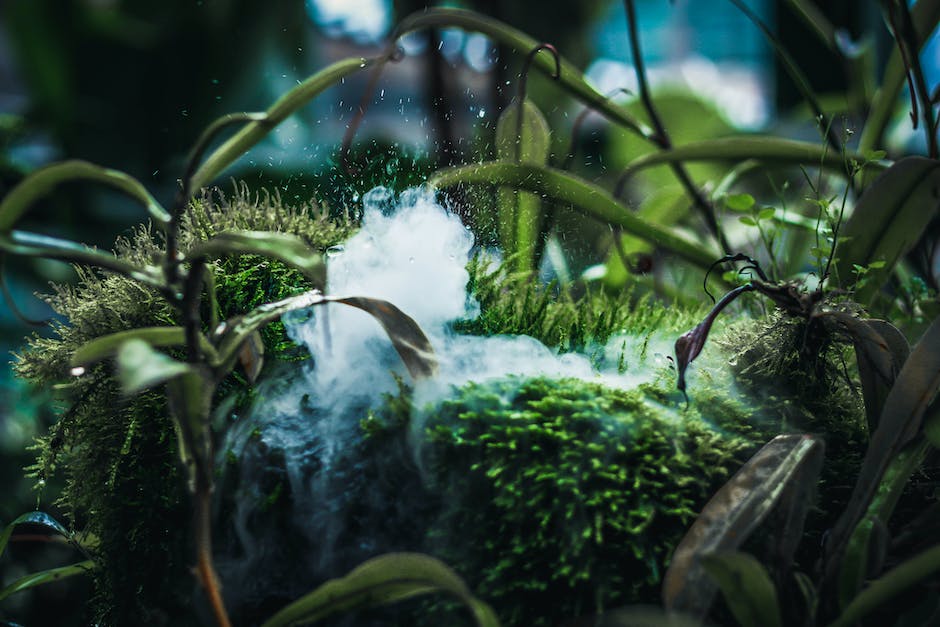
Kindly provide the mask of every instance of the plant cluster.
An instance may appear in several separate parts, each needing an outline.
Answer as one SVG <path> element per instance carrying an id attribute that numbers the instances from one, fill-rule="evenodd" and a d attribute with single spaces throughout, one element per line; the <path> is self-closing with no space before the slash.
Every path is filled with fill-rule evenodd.
<path id="1" fill-rule="evenodd" d="M 130 615 L 152 622 L 232 624 L 214 561 L 212 507 L 216 482 L 215 447 L 229 425 L 213 419 L 223 397 L 247 395 L 268 354 L 297 356 L 275 323 L 282 314 L 333 302 L 365 310 L 381 324 L 413 379 L 433 376 L 437 363 L 423 330 L 392 303 L 357 295 L 326 295 L 324 252 L 350 232 L 348 222 L 327 222 L 312 206 L 289 210 L 275 198 L 216 200 L 200 191 L 287 117 L 331 86 L 364 69 L 375 73 L 401 58 L 395 44 L 409 32 L 456 27 L 481 33 L 524 59 L 515 99 L 499 114 L 494 160 L 439 169 L 426 182 L 441 190 L 478 186 L 494 188 L 496 232 L 510 278 L 501 281 L 474 270 L 484 315 L 463 330 L 529 333 L 564 350 L 583 350 L 632 324 L 658 327 L 685 316 L 656 314 L 650 292 L 675 302 L 691 300 L 690 275 L 728 293 L 675 345 L 678 388 L 692 393 L 683 412 L 672 407 L 662 387 L 622 393 L 567 381 L 521 381 L 469 387 L 427 419 L 425 433 L 430 492 L 460 488 L 457 503 L 430 524 L 429 538 L 449 541 L 468 530 L 481 533 L 471 554 L 461 545 L 425 547 L 460 565 L 471 586 L 431 555 L 398 551 L 343 566 L 348 573 L 252 619 L 269 627 L 310 623 L 338 613 L 441 591 L 464 606 L 477 626 L 595 616 L 606 624 L 643 620 L 735 621 L 742 625 L 850 625 L 872 620 L 901 594 L 913 594 L 928 617 L 940 611 L 921 587 L 937 581 L 940 547 L 910 541 L 937 521 L 936 495 L 904 500 L 907 488 L 940 446 L 940 329 L 927 233 L 936 220 L 939 167 L 935 105 L 918 54 L 940 17 L 940 2 L 880 2 L 894 47 L 876 92 L 867 91 L 866 52 L 849 47 L 809 1 L 789 1 L 825 45 L 848 67 L 867 115 L 857 134 L 827 111 L 783 46 L 743 3 L 732 0 L 767 37 L 819 126 L 820 142 L 743 135 L 675 143 L 647 81 L 633 1 L 624 0 L 638 89 L 633 108 L 598 93 L 558 50 L 494 19 L 461 9 L 430 9 L 404 18 L 377 57 L 343 59 L 301 82 L 262 113 L 231 114 L 215 121 L 195 143 L 169 211 L 129 175 L 76 160 L 53 164 L 31 173 L 0 201 L 0 252 L 70 262 L 80 269 L 76 286 L 58 286 L 50 301 L 68 320 L 55 325 L 56 339 L 34 338 L 17 366 L 22 377 L 55 387 L 62 397 L 62 416 L 40 445 L 39 481 L 60 465 L 68 478 L 62 499 L 72 511 L 71 531 L 38 511 L 16 518 L 0 534 L 0 555 L 17 527 L 29 523 L 66 537 L 86 559 L 25 577 L 0 590 L 1 596 L 93 570 L 98 586 L 98 618 L 120 625 Z M 146 208 L 150 222 L 110 252 L 16 228 L 36 201 L 64 182 L 99 182 L 125 193 Z M 706 388 L 687 390 L 686 371 L 703 350 L 719 313 L 750 291 L 765 298 L 777 317 L 731 343 L 741 381 L 758 396 L 774 378 L 785 406 L 774 429 L 741 432 L 752 423 Z M 575 140 L 559 160 L 556 132 L 527 93 L 528 71 L 542 72 L 559 88 L 650 149 L 628 157 L 617 181 L 590 181 L 571 172 Z M 535 272 L 549 256 L 561 278 L 556 227 L 574 214 L 610 229 L 608 270 L 620 263 L 616 287 L 634 290 L 614 297 L 565 280 L 550 288 L 533 287 Z M 887 159 L 882 139 L 906 78 L 914 128 L 924 130 L 928 155 Z M 665 166 L 678 184 L 632 208 L 628 197 L 652 168 Z M 388 443 L 409 419 L 367 423 L 364 447 Z M 664 613 L 610 605 L 641 597 L 658 584 L 660 567 Z M 717 183 L 688 166 L 697 161 L 733 165 Z M 804 198 L 787 206 L 788 178 L 801 169 Z M 159 588 L 191 563 L 200 594 L 188 583 Z M 558 615 L 528 613 L 564 592 Z M 810 517 L 819 480 L 829 515 Z M 740 453 L 770 437 L 722 486 L 719 481 L 741 462 Z M 708 282 L 716 262 L 738 264 L 734 272 Z M 611 548 L 623 558 L 614 571 L 596 555 Z M 777 197 L 779 208 L 764 201 L 763 176 Z M 807 543 L 824 537 L 822 555 L 814 561 Z M 210 151 L 219 133 L 233 125 L 240 130 Z M 764 247 L 750 256 L 735 250 L 751 241 Z M 655 419 L 651 407 L 676 414 L 673 422 Z M 719 437 L 695 412 L 728 431 Z M 663 535 L 642 535 L 659 521 Z M 350 125 L 349 143 L 362 115 Z"/>

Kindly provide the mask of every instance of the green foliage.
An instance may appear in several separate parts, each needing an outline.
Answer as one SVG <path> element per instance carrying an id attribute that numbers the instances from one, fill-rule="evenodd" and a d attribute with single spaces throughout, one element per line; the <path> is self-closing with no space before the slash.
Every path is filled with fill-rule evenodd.
<path id="1" fill-rule="evenodd" d="M 180 470 L 178 447 L 163 395 L 152 391 L 130 399 L 124 398 L 107 362 L 90 365 L 81 377 L 69 376 L 72 356 L 77 349 L 93 339 L 130 329 L 179 324 L 178 315 L 158 293 L 123 276 L 78 269 L 79 283 L 70 286 L 56 285 L 48 301 L 65 322 L 54 323 L 55 338 L 34 336 L 15 364 L 18 375 L 43 387 L 63 384 L 72 403 L 48 436 L 41 439 L 35 474 L 42 479 L 62 469 L 67 481 L 59 501 L 74 523 L 101 539 L 93 554 L 101 567 L 95 570 L 98 619 L 112 625 L 144 620 L 149 624 L 177 624 L 190 614 L 189 543 L 190 511 Z M 179 242 L 184 249 L 221 231 L 262 230 L 294 234 L 320 251 L 344 239 L 351 226 L 327 218 L 316 205 L 287 206 L 275 196 L 250 197 L 242 187 L 230 199 L 220 194 L 195 202 L 184 218 Z M 243 313 L 258 305 L 299 292 L 305 287 L 301 273 L 274 260 L 245 256 L 223 258 L 210 265 L 216 288 L 218 313 L 225 317 Z M 142 228 L 116 244 L 116 255 L 132 263 L 150 263 L 161 252 L 162 242 L 153 230 Z M 297 352 L 277 324 L 262 330 L 268 356 L 297 358 Z M 250 392 L 237 374 L 222 384 L 219 395 Z"/>

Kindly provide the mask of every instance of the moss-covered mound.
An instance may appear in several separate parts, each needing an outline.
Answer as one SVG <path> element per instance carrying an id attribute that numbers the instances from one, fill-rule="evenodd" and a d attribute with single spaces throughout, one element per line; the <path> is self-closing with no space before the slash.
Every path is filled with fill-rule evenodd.
<path id="1" fill-rule="evenodd" d="M 157 292 L 124 277 L 79 269 L 75 285 L 56 285 L 47 300 L 63 321 L 55 324 L 53 337 L 33 336 L 14 365 L 17 375 L 43 388 L 66 384 L 62 415 L 50 433 L 39 442 L 35 472 L 40 479 L 54 476 L 64 479 L 64 488 L 56 502 L 67 511 L 72 525 L 97 540 L 92 550 L 99 567 L 94 571 L 96 596 L 92 621 L 104 625 L 182 625 L 195 623 L 188 539 L 192 518 L 179 464 L 178 447 L 163 395 L 154 391 L 129 399 L 122 395 L 109 364 L 99 364 L 79 377 L 70 376 L 68 365 L 74 351 L 88 341 L 107 334 L 139 327 L 179 324 L 179 314 Z M 205 197 L 186 213 L 180 239 L 182 250 L 221 231 L 242 229 L 289 232 L 300 236 L 320 251 L 346 238 L 350 225 L 330 219 L 315 205 L 287 206 L 274 196 L 251 197 L 242 189 L 232 197 Z M 222 259 L 209 266 L 218 290 L 218 312 L 223 319 L 305 289 L 301 275 L 277 262 L 250 256 Z M 139 264 L 150 263 L 164 245 L 158 233 L 145 227 L 116 243 L 117 256 Z M 270 360 L 291 356 L 282 325 L 275 324 L 262 331 Z M 244 395 L 250 391 L 238 373 L 222 385 L 222 394 Z"/>
<path id="2" fill-rule="evenodd" d="M 752 424 L 745 406 L 725 398 L 708 406 L 714 418 L 666 399 L 661 389 L 651 385 L 626 391 L 573 379 L 510 379 L 464 385 L 445 401 L 418 410 L 404 396 L 389 399 L 384 406 L 370 412 L 357 431 L 345 437 L 339 457 L 322 466 L 308 457 L 326 449 L 321 430 L 312 427 L 287 453 L 260 426 L 238 452 L 237 459 L 255 459 L 237 480 L 223 480 L 224 500 L 254 499 L 249 509 L 266 512 L 240 521 L 252 544 L 269 542 L 267 556 L 250 546 L 230 543 L 222 569 L 243 577 L 272 572 L 266 583 L 230 580 L 231 601 L 242 617 L 262 616 L 274 598 L 293 588 L 296 595 L 372 556 L 394 550 L 424 551 L 443 559 L 495 608 L 504 625 L 555 625 L 625 603 L 657 601 L 660 580 L 671 551 L 703 504 L 767 437 Z M 386 610 L 357 618 L 353 624 L 462 624 L 463 610 L 442 602 L 424 604 L 404 618 Z M 233 539 L 235 515 L 222 518 L 219 536 Z M 291 492 L 299 483 L 318 487 L 316 495 Z M 251 568 L 237 568 L 238 556 L 253 552 Z M 302 481 L 297 481 L 297 450 L 303 452 Z M 286 548 L 303 559 L 285 561 L 278 555 Z M 247 466 L 233 459 L 232 473 Z M 317 409 L 305 418 L 317 425 Z"/>

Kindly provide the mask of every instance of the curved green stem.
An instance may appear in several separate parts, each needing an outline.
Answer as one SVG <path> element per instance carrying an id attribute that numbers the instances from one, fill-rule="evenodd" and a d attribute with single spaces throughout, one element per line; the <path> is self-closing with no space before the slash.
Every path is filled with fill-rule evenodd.
<path id="1" fill-rule="evenodd" d="M 571 205 L 583 213 L 603 223 L 618 227 L 629 233 L 672 252 L 696 265 L 706 268 L 721 255 L 717 251 L 700 243 L 682 237 L 672 230 L 651 222 L 644 221 L 604 189 L 569 173 L 549 167 L 500 161 L 444 169 L 434 173 L 428 182 L 431 186 L 440 188 L 452 186 L 462 183 L 504 185 L 542 194 L 554 200 Z"/>

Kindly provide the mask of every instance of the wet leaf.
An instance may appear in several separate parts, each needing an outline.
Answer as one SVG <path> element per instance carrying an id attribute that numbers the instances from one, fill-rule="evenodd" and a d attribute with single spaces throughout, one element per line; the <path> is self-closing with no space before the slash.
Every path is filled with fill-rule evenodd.
<path id="1" fill-rule="evenodd" d="M 71 537 L 69 533 L 64 526 L 47 513 L 39 511 L 34 511 L 21 515 L 5 526 L 0 534 L 0 556 L 4 552 L 15 527 L 24 524 L 37 525 L 45 528 L 55 533 L 67 538 Z"/>
<path id="2" fill-rule="evenodd" d="M 683 611 L 694 616 L 705 616 L 712 602 L 716 586 L 707 574 L 701 561 L 702 556 L 720 551 L 736 550 L 760 525 L 794 482 L 816 482 L 817 478 L 804 471 L 804 466 L 815 467 L 823 455 L 823 442 L 812 436 L 792 434 L 777 436 L 759 451 L 712 497 L 677 547 L 663 581 L 662 595 L 665 607 L 669 610 Z"/>
<path id="3" fill-rule="evenodd" d="M 192 177 L 192 189 L 197 190 L 207 185 L 224 170 L 288 117 L 325 90 L 343 80 L 345 77 L 373 66 L 383 58 L 376 58 L 347 58 L 332 64 L 311 76 L 283 95 L 265 111 L 263 120 L 249 123 L 209 155 Z"/>
<path id="4" fill-rule="evenodd" d="M 331 580 L 284 608 L 264 623 L 261 627 L 282 627 L 309 624 L 339 612 L 383 605 L 430 593 L 444 593 L 462 602 L 471 613 L 477 627 L 497 627 L 499 623 L 492 609 L 485 603 L 475 598 L 462 580 L 445 564 L 430 556 L 414 553 L 392 553 L 374 558 L 360 565 L 344 577 Z"/>
<path id="5" fill-rule="evenodd" d="M 497 161 L 442 169 L 434 173 L 428 181 L 431 187 L 443 188 L 464 184 L 506 185 L 542 194 L 562 204 L 569 204 L 576 210 L 605 224 L 622 227 L 624 231 L 671 252 L 703 268 L 708 268 L 721 254 L 706 245 L 677 234 L 675 229 L 640 218 L 603 188 L 564 171 L 542 166 Z"/>
<path id="6" fill-rule="evenodd" d="M 262 231 L 235 231 L 220 233 L 207 240 L 194 245 L 186 254 L 187 258 L 213 257 L 253 254 L 276 259 L 300 270 L 315 288 L 322 290 L 325 286 L 326 268 L 322 255 L 310 247 L 299 237 L 292 234 Z"/>
<path id="7" fill-rule="evenodd" d="M 722 551 L 701 556 L 701 563 L 705 570 L 717 583 L 728 607 L 741 627 L 781 627 L 780 608 L 776 589 L 765 568 L 751 555 L 736 551 Z"/>
<path id="8" fill-rule="evenodd" d="M 885 401 L 876 430 L 872 436 L 860 469 L 857 481 L 844 512 L 832 530 L 827 547 L 827 577 L 835 577 L 848 540 L 863 514 L 868 509 L 890 463 L 920 432 L 925 411 L 940 387 L 940 317 L 930 325 L 912 351 L 901 370 Z"/>
<path id="9" fill-rule="evenodd" d="M 117 351 L 117 375 L 124 394 L 132 395 L 185 374 L 191 371 L 190 365 L 176 360 L 156 350 L 144 340 L 137 338 L 124 341 Z"/>
<path id="10" fill-rule="evenodd" d="M 95 564 L 91 559 L 81 562 L 66 566 L 54 568 L 33 573 L 21 577 L 0 590 L 0 601 L 15 593 L 32 588 L 36 586 L 55 582 L 73 576 L 87 573 L 95 568 Z"/>
<path id="11" fill-rule="evenodd" d="M 849 287 L 854 276 L 853 265 L 868 267 L 864 284 L 856 289 L 854 299 L 863 305 L 870 303 L 889 276 L 896 262 L 918 242 L 927 226 L 938 214 L 940 207 L 940 161 L 914 156 L 901 159 L 875 179 L 863 193 L 850 217 L 843 226 L 842 235 L 848 238 L 838 249 L 839 260 L 836 266 L 838 281 L 844 287 Z M 885 262 L 879 268 L 877 262 Z"/>
<path id="12" fill-rule="evenodd" d="M 0 233 L 9 233 L 20 219 L 36 201 L 50 193 L 53 189 L 64 182 L 75 181 L 89 181 L 103 183 L 122 191 L 144 205 L 151 217 L 157 224 L 164 225 L 169 222 L 170 216 L 138 180 L 123 172 L 98 166 L 82 160 L 69 160 L 39 168 L 27 176 L 5 196 L 0 204 Z"/>
<path id="13" fill-rule="evenodd" d="M 98 267 L 131 278 L 158 289 L 163 289 L 164 285 L 159 269 L 153 266 L 141 267 L 120 259 L 109 253 L 104 252 L 67 240 L 16 230 L 0 234 L 0 250 L 16 255 L 47 258 L 69 262 L 79 265 Z"/>

